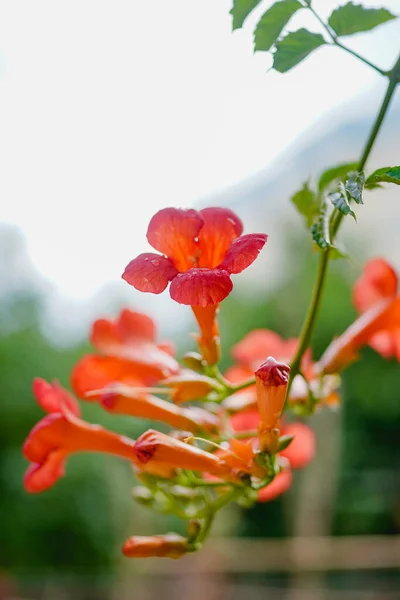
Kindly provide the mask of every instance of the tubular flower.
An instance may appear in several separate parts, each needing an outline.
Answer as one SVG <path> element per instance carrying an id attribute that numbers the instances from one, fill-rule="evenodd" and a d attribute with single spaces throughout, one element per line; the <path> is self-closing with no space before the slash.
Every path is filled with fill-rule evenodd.
<path id="1" fill-rule="evenodd" d="M 339 371 L 357 358 L 357 353 L 364 345 L 369 344 L 386 359 L 394 356 L 400 361 L 400 296 L 397 291 L 398 280 L 395 271 L 382 259 L 375 259 L 368 262 L 360 279 L 356 282 L 353 293 L 353 300 L 361 315 L 345 332 L 330 344 L 316 366 L 316 372 L 323 373 L 334 373 Z"/>
<path id="2" fill-rule="evenodd" d="M 108 388 L 104 389 L 99 398 L 100 403 L 107 411 L 118 414 L 122 414 L 160 421 L 166 423 L 172 427 L 192 432 L 198 432 L 204 430 L 216 431 L 220 423 L 219 418 L 215 415 L 208 411 L 197 407 L 181 408 L 172 403 L 145 392 L 145 390 L 138 391 L 128 386 L 121 384 L 115 384 Z"/>
<path id="3" fill-rule="evenodd" d="M 267 236 L 263 234 L 254 234 L 242 235 L 243 227 L 242 223 L 235 213 L 228 209 L 215 207 L 200 210 L 169 208 L 161 210 L 152 217 L 147 230 L 147 240 L 154 249 L 158 250 L 162 254 L 145 253 L 138 256 L 128 264 L 122 276 L 126 281 L 140 291 L 158 294 L 164 291 L 171 281 L 170 294 L 175 301 L 192 307 L 201 331 L 199 342 L 205 360 L 211 365 L 219 360 L 219 346 L 218 329 L 215 318 L 219 303 L 227 297 L 234 287 L 230 275 L 239 273 L 251 265 L 266 242 Z"/>
<path id="4" fill-rule="evenodd" d="M 284 363 L 276 361 L 273 357 L 268 357 L 266 361 L 255 371 L 257 400 L 260 417 L 259 436 L 261 449 L 275 453 L 276 429 L 279 425 L 279 420 L 285 401 L 287 390 L 290 368 Z M 277 433 L 279 436 L 279 429 Z"/>
<path id="5" fill-rule="evenodd" d="M 115 454 L 131 461 L 136 461 L 133 449 L 134 441 L 108 431 L 100 426 L 87 423 L 77 416 L 78 412 L 77 405 L 72 397 L 58 384 L 48 384 L 42 380 L 35 380 L 33 387 L 38 402 L 49 414 L 34 426 L 27 438 L 23 447 L 24 456 L 32 463 L 25 474 L 24 482 L 26 490 L 33 493 L 49 489 L 64 473 L 65 463 L 68 456 L 74 452 L 87 451 L 98 451 Z"/>
<path id="6" fill-rule="evenodd" d="M 151 318 L 144 314 L 124 309 L 115 321 L 101 319 L 94 322 L 90 336 L 91 343 L 102 355 L 87 355 L 76 364 L 71 375 L 71 381 L 74 391 L 80 398 L 85 399 L 88 393 L 98 389 L 102 389 L 115 382 L 142 386 L 151 385 L 163 378 L 179 372 L 180 366 L 171 354 L 171 348 L 164 344 L 156 343 L 156 327 Z"/>
<path id="7" fill-rule="evenodd" d="M 163 433 L 150 429 L 141 435 L 138 439 L 135 445 L 135 454 L 138 462 L 145 465 L 153 461 L 159 464 L 164 464 L 178 468 L 203 471 L 209 473 L 221 476 L 223 478 L 230 475 L 231 471 L 224 461 L 214 454 L 202 450 L 188 443 L 181 441 Z"/>
<path id="8" fill-rule="evenodd" d="M 123 547 L 124 556 L 138 558 L 159 557 L 178 558 L 190 551 L 188 540 L 174 533 L 165 535 L 149 536 L 134 536 L 129 538 L 125 543 Z"/>

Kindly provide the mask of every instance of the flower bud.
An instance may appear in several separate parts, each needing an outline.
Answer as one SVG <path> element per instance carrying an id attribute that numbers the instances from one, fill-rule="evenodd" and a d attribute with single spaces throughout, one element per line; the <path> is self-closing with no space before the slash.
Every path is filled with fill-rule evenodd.
<path id="1" fill-rule="evenodd" d="M 161 557 L 176 558 L 180 557 L 189 551 L 188 539 L 173 533 L 164 535 L 148 536 L 132 536 L 126 541 L 123 547 L 123 552 L 125 556 L 135 558 Z"/>
<path id="2" fill-rule="evenodd" d="M 268 357 L 264 363 L 255 371 L 256 382 L 257 400 L 261 421 L 261 427 L 268 429 L 273 429 L 278 423 L 285 401 L 290 371 L 290 367 L 284 363 L 276 361 L 273 357 Z"/>

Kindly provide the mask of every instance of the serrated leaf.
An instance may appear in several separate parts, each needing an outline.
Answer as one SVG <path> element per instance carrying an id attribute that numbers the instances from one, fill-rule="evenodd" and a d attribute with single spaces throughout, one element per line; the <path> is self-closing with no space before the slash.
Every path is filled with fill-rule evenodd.
<path id="1" fill-rule="evenodd" d="M 326 43 L 322 35 L 313 33 L 303 28 L 289 34 L 281 40 L 276 43 L 276 49 L 273 56 L 273 68 L 282 73 L 286 72 L 298 64 L 312 52 Z"/>
<path id="2" fill-rule="evenodd" d="M 312 236 L 314 242 L 322 249 L 326 249 L 331 247 L 330 233 L 329 228 L 329 214 L 326 203 L 324 203 L 319 216 L 317 220 L 310 229 Z"/>
<path id="3" fill-rule="evenodd" d="M 353 2 L 349 2 L 345 5 L 339 7 L 329 16 L 328 23 L 338 36 L 343 36 L 369 30 L 397 17 L 384 8 L 367 8 L 359 4 L 353 4 Z"/>
<path id="4" fill-rule="evenodd" d="M 349 172 L 355 170 L 357 167 L 357 163 L 344 163 L 346 164 L 341 164 L 329 169 L 322 173 L 319 180 L 318 188 L 320 192 L 326 189 L 329 185 L 331 183 L 346 177 Z"/>
<path id="5" fill-rule="evenodd" d="M 316 195 L 310 188 L 307 182 L 306 182 L 301 190 L 297 192 L 292 196 L 291 200 L 298 210 L 305 218 L 308 226 L 312 224 L 315 217 L 319 212 L 319 204 L 320 204 Z"/>
<path id="6" fill-rule="evenodd" d="M 342 214 L 346 215 L 350 214 L 356 221 L 356 216 L 354 212 L 350 207 L 346 189 L 344 184 L 341 181 L 339 184 L 338 191 L 329 193 L 328 197 L 332 203 Z"/>
<path id="7" fill-rule="evenodd" d="M 365 183 L 365 187 L 372 189 L 375 187 L 379 187 L 379 183 L 392 183 L 400 185 L 400 166 L 395 166 L 391 167 L 387 167 L 381 168 L 377 170 L 368 177 Z"/>
<path id="8" fill-rule="evenodd" d="M 232 16 L 232 30 L 238 29 L 242 27 L 244 22 L 251 12 L 260 4 L 261 0 L 233 0 L 233 5 L 230 13 Z"/>
<path id="9" fill-rule="evenodd" d="M 282 0 L 272 5 L 262 16 L 257 25 L 254 32 L 254 51 L 269 51 L 272 45 L 275 44 L 283 29 L 290 19 L 297 11 L 303 7 L 298 0 Z"/>
<path id="10" fill-rule="evenodd" d="M 353 171 L 349 173 L 349 178 L 346 180 L 345 187 L 346 190 L 353 200 L 358 204 L 363 204 L 363 192 L 365 184 L 365 176 L 364 172 Z"/>

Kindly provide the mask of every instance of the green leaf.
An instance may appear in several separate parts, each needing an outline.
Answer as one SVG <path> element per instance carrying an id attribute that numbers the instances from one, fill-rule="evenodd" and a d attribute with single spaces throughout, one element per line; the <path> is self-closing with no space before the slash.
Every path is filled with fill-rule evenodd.
<path id="1" fill-rule="evenodd" d="M 233 0 L 233 5 L 230 13 L 233 17 L 232 22 L 232 30 L 236 30 L 242 27 L 244 22 L 249 15 L 256 7 L 262 0 Z"/>
<path id="2" fill-rule="evenodd" d="M 283 29 L 290 19 L 302 6 L 298 0 L 282 0 L 272 5 L 263 15 L 257 25 L 254 32 L 254 51 L 269 51 L 272 45 L 275 44 Z"/>
<path id="3" fill-rule="evenodd" d="M 357 167 L 357 163 L 344 163 L 336 166 L 325 171 L 320 177 L 318 186 L 319 192 L 321 192 L 326 189 L 329 185 L 331 183 L 346 177 L 349 172 L 355 170 Z"/>
<path id="4" fill-rule="evenodd" d="M 306 218 L 307 226 L 311 225 L 315 217 L 319 212 L 319 206 L 320 204 L 316 195 L 310 188 L 307 182 L 306 182 L 301 190 L 297 192 L 292 196 L 291 200 L 296 207 L 299 212 Z"/>
<path id="5" fill-rule="evenodd" d="M 309 55 L 313 51 L 326 43 L 322 35 L 310 32 L 303 28 L 294 32 L 290 33 L 284 38 L 276 43 L 276 49 L 273 56 L 273 67 L 279 72 L 283 73 L 288 71 L 299 63 Z"/>
<path id="6" fill-rule="evenodd" d="M 384 8 L 367 8 L 349 1 L 346 5 L 338 7 L 329 17 L 328 22 L 331 28 L 335 31 L 338 36 L 343 36 L 373 29 L 377 26 L 397 17 Z"/>
<path id="7" fill-rule="evenodd" d="M 293 435 L 284 435 L 279 438 L 278 447 L 277 451 L 280 452 L 287 448 L 293 440 L 295 436 Z"/>
<path id="8" fill-rule="evenodd" d="M 356 216 L 354 212 L 349 205 L 349 201 L 346 188 L 343 182 L 339 183 L 338 191 L 336 192 L 329 193 L 328 196 L 332 203 L 342 214 L 346 215 L 350 214 L 356 221 Z"/>
<path id="9" fill-rule="evenodd" d="M 327 204 L 324 202 L 319 216 L 317 220 L 310 229 L 312 236 L 314 242 L 322 249 L 326 249 L 331 247 L 330 233 L 329 228 L 329 212 L 327 208 Z"/>
<path id="10" fill-rule="evenodd" d="M 363 204 L 363 193 L 365 182 L 365 176 L 364 172 L 353 171 L 349 173 L 349 178 L 346 180 L 345 187 L 346 190 L 353 200 L 358 204 Z"/>
<path id="11" fill-rule="evenodd" d="M 400 166 L 394 166 L 392 167 L 385 167 L 377 170 L 368 177 L 365 183 L 365 187 L 371 189 L 375 187 L 378 187 L 380 183 L 385 182 L 400 185 Z"/>

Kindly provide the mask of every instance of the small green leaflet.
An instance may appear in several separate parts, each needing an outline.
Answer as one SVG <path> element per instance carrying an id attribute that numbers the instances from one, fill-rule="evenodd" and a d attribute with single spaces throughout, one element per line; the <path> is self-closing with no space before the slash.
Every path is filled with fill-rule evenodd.
<path id="1" fill-rule="evenodd" d="M 346 177 L 348 173 L 357 169 L 357 163 L 344 163 L 346 164 L 341 164 L 327 170 L 320 176 L 318 187 L 319 191 L 320 192 L 324 191 L 331 183 Z"/>
<path id="2" fill-rule="evenodd" d="M 371 189 L 378 186 L 382 182 L 392 183 L 400 185 L 400 166 L 395 166 L 391 167 L 385 167 L 377 170 L 368 177 L 365 183 L 365 187 Z"/>
<path id="3" fill-rule="evenodd" d="M 349 201 L 346 188 L 344 182 L 339 182 L 338 191 L 329 193 L 328 196 L 332 203 L 342 214 L 346 215 L 350 214 L 356 221 L 356 216 L 354 212 L 349 205 Z"/>
<path id="4" fill-rule="evenodd" d="M 232 16 L 232 29 L 233 31 L 242 27 L 244 22 L 251 12 L 255 9 L 258 4 L 260 4 L 261 0 L 233 0 L 233 5 L 230 13 Z"/>
<path id="5" fill-rule="evenodd" d="M 369 30 L 397 17 L 384 8 L 366 8 L 359 4 L 353 4 L 353 2 L 349 2 L 345 5 L 339 7 L 329 16 L 328 23 L 338 36 L 343 36 Z"/>
<path id="6" fill-rule="evenodd" d="M 298 0 L 282 0 L 272 5 L 263 15 L 257 25 L 254 32 L 254 51 L 269 51 L 271 46 L 275 44 L 283 29 L 290 19 L 297 11 L 303 7 Z"/>
<path id="7" fill-rule="evenodd" d="M 273 55 L 273 67 L 279 72 L 283 73 L 288 71 L 299 63 L 309 55 L 313 51 L 326 43 L 322 35 L 313 33 L 303 28 L 289 34 L 281 40 L 276 43 L 276 49 Z"/>
<path id="8" fill-rule="evenodd" d="M 363 204 L 363 193 L 365 182 L 365 176 L 364 172 L 359 172 L 353 171 L 348 174 L 349 177 L 346 181 L 345 188 L 348 193 L 354 201 L 358 204 Z"/>
<path id="9" fill-rule="evenodd" d="M 314 220 L 315 216 L 318 216 L 320 203 L 315 193 L 310 188 L 308 182 L 306 182 L 301 190 L 297 192 L 292 196 L 291 200 L 296 207 L 299 212 L 306 218 L 307 226 L 311 226 Z"/>
<path id="10" fill-rule="evenodd" d="M 328 204 L 324 203 L 317 221 L 314 223 L 310 229 L 312 236 L 314 242 L 322 249 L 326 249 L 331 247 L 330 233 L 329 228 L 329 221 L 330 215 L 327 209 L 327 205 Z"/>

